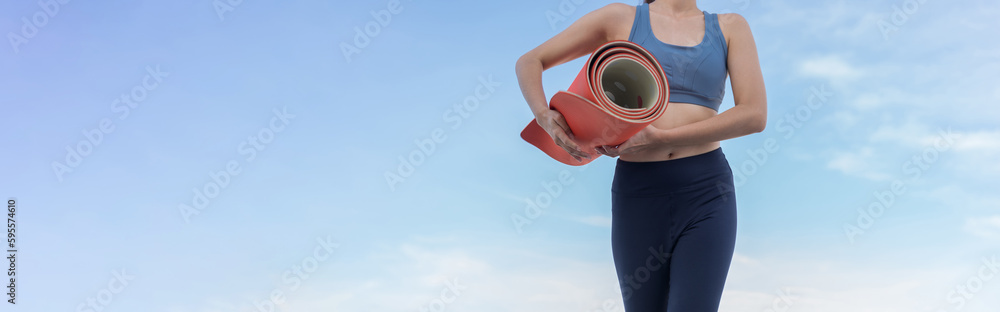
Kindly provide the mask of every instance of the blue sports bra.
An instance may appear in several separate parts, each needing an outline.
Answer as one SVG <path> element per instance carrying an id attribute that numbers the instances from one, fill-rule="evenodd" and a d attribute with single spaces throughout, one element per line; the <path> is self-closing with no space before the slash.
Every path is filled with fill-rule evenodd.
<path id="1" fill-rule="evenodd" d="M 727 66 L 727 45 L 718 23 L 717 14 L 704 12 L 705 20 L 705 33 L 700 44 L 693 46 L 678 46 L 663 42 L 654 36 L 650 23 L 648 4 L 644 3 L 637 6 L 634 23 L 628 40 L 645 48 L 656 58 L 662 67 L 667 77 L 670 91 L 669 102 L 688 103 L 700 105 L 718 110 L 725 93 L 725 81 L 728 75 Z"/>

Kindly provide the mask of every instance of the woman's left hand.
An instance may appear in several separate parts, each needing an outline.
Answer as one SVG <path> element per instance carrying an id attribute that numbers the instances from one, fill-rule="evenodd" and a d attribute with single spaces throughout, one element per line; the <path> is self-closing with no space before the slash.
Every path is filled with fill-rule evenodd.
<path id="1" fill-rule="evenodd" d="M 618 146 L 599 146 L 594 149 L 599 153 L 611 157 L 616 157 L 640 152 L 656 146 L 659 142 L 658 141 L 659 135 L 661 130 L 651 125 L 650 124 Z"/>

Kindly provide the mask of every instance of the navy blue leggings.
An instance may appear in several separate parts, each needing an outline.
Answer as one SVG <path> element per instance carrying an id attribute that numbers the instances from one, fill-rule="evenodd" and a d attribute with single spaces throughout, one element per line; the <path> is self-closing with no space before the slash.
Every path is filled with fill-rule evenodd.
<path id="1" fill-rule="evenodd" d="M 734 251 L 736 231 L 736 204 L 732 172 L 723 152 L 720 148 L 707 153 L 671 160 L 644 162 L 617 161 L 612 187 L 612 251 L 626 312 L 717 312 Z"/>

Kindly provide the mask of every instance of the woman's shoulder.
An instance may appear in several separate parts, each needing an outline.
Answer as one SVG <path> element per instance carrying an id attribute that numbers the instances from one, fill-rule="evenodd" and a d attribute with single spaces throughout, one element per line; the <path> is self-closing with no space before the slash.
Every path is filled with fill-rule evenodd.
<path id="1" fill-rule="evenodd" d="M 737 13 L 717 13 L 718 18 L 721 23 L 740 23 L 747 24 L 746 20 L 741 14 Z"/>
<path id="2" fill-rule="evenodd" d="M 610 3 L 593 11 L 588 14 L 596 16 L 607 32 L 610 40 L 624 40 L 628 38 L 631 31 L 635 16 L 637 6 L 621 3 Z"/>
<path id="3" fill-rule="evenodd" d="M 633 16 L 638 6 L 629 5 L 624 3 L 616 2 L 608 4 L 593 11 L 594 12 L 606 17 L 610 18 L 614 18 L 629 17 Z"/>
<path id="4" fill-rule="evenodd" d="M 721 31 L 727 42 L 734 36 L 741 36 L 750 33 L 750 28 L 746 19 L 738 13 L 719 13 L 717 16 L 719 26 Z"/>

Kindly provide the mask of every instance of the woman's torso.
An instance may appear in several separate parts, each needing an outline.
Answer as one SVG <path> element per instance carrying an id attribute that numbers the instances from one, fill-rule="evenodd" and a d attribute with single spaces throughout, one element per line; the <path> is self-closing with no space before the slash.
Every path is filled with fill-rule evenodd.
<path id="1" fill-rule="evenodd" d="M 710 21 L 701 15 L 686 17 L 681 21 L 657 14 L 655 7 L 649 9 L 648 25 L 643 27 L 651 27 L 654 38 L 665 43 L 678 46 L 696 46 L 703 42 L 709 34 L 706 23 Z M 652 126 L 661 129 L 670 129 L 697 122 L 713 117 L 718 113 L 709 107 L 688 103 L 670 102 L 662 116 L 653 122 Z M 619 156 L 620 160 L 640 162 L 668 160 L 697 155 L 711 151 L 719 147 L 720 143 L 716 141 L 696 145 L 678 146 L 667 144 L 661 147 L 651 148 L 637 153 Z M 635 15 L 614 26 L 611 31 L 612 40 L 629 40 L 632 34 Z M 720 22 L 721 33 L 725 37 L 725 29 Z"/>

